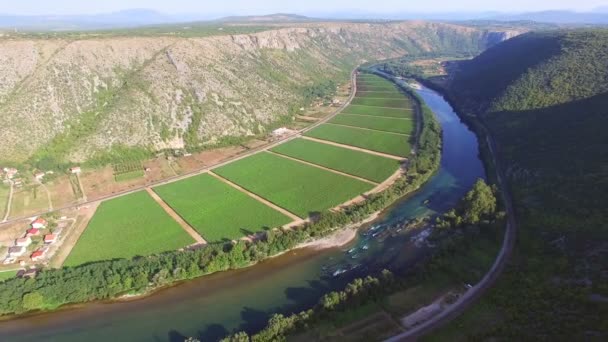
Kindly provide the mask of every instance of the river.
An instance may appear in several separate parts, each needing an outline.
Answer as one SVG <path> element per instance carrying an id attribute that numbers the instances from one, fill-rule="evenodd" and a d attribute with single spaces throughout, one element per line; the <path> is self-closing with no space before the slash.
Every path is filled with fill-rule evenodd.
<path id="1" fill-rule="evenodd" d="M 161 291 L 142 299 L 123 302 L 85 304 L 78 307 L 0 322 L 0 341 L 183 341 L 184 336 L 193 336 L 205 341 L 214 341 L 235 330 L 255 331 L 263 327 L 271 314 L 276 312 L 287 313 L 299 311 L 315 304 L 323 293 L 342 287 L 355 277 L 385 268 L 402 269 L 413 263 L 429 249 L 426 245 L 416 246 L 411 237 L 421 232 L 396 231 L 395 224 L 423 215 L 442 212 L 454 206 L 478 178 L 484 177 L 483 166 L 478 157 L 478 146 L 476 137 L 460 120 L 449 104 L 436 92 L 423 87 L 418 93 L 435 114 L 443 129 L 443 150 L 440 169 L 416 194 L 398 202 L 386 210 L 379 219 L 362 228 L 355 241 L 345 247 L 322 250 L 302 249 L 293 251 L 246 269 L 226 272 L 203 277 Z"/>

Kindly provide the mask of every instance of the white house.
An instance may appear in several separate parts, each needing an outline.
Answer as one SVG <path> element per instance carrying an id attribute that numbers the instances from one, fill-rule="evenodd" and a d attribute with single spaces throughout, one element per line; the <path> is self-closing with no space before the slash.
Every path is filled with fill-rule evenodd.
<path id="1" fill-rule="evenodd" d="M 26 247 L 20 246 L 13 246 L 15 247 L 10 247 L 8 251 L 8 255 L 11 257 L 18 257 L 23 255 L 26 251 Z"/>
<path id="2" fill-rule="evenodd" d="M 69 169 L 72 174 L 77 174 L 81 173 L 81 167 L 77 166 L 73 167 L 72 167 Z"/>
<path id="3" fill-rule="evenodd" d="M 21 247 L 25 247 L 29 246 L 32 242 L 31 238 L 28 236 L 26 237 L 19 238 L 15 240 L 15 246 Z"/>

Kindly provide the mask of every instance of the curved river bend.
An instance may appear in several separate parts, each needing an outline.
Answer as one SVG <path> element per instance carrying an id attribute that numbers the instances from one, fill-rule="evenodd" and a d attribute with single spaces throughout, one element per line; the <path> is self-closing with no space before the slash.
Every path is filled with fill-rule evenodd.
<path id="1" fill-rule="evenodd" d="M 290 252 L 246 269 L 226 272 L 203 277 L 161 291 L 143 299 L 124 302 L 87 304 L 77 307 L 8 321 L 0 322 L 0 341 L 183 341 L 184 336 L 194 336 L 206 341 L 216 340 L 235 330 L 255 331 L 263 327 L 271 314 L 276 312 L 291 313 L 312 306 L 323 293 L 342 287 L 353 278 L 382 268 L 403 269 L 415 262 L 428 248 L 415 246 L 412 236 L 421 232 L 402 232 L 393 225 L 419 216 L 435 212 L 442 212 L 452 207 L 472 185 L 477 178 L 484 177 L 483 167 L 478 157 L 478 146 L 476 137 L 459 119 L 450 106 L 438 93 L 423 87 L 418 93 L 435 114 L 442 126 L 444 144 L 440 170 L 414 195 L 402 200 L 386 210 L 382 217 L 371 224 L 376 228 L 369 233 L 360 232 L 356 240 L 347 247 L 322 250 L 302 249 Z"/>

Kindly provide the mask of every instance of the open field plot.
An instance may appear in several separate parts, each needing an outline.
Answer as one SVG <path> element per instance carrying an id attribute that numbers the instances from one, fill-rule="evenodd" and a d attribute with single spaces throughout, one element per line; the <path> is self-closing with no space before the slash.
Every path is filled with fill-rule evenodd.
<path id="1" fill-rule="evenodd" d="M 39 185 L 29 185 L 19 189 L 16 189 L 14 193 L 10 213 L 10 217 L 18 217 L 32 214 L 38 212 L 48 210 L 49 204 L 47 194 L 43 188 Z"/>
<path id="2" fill-rule="evenodd" d="M 373 185 L 354 179 L 268 153 L 259 153 L 219 168 L 213 171 L 225 178 L 258 195 L 263 197 L 277 205 L 290 211 L 303 218 L 308 217 L 310 213 L 320 212 L 345 202 L 371 189 Z"/>
<path id="3" fill-rule="evenodd" d="M 414 124 L 413 120 L 403 119 L 398 118 L 378 117 L 343 114 L 339 114 L 329 121 L 330 123 L 366 128 L 383 131 L 405 134 L 412 134 Z"/>
<path id="4" fill-rule="evenodd" d="M 7 208 L 8 202 L 8 198 L 10 190 L 10 189 L 8 185 L 0 184 L 0 221 L 4 216 Z"/>
<path id="5" fill-rule="evenodd" d="M 72 250 L 65 262 L 64 266 L 72 266 L 94 261 L 148 255 L 181 248 L 195 242 L 144 190 L 135 193 L 102 202 L 82 235 Z"/>
<path id="6" fill-rule="evenodd" d="M 410 154 L 411 146 L 409 142 L 410 137 L 387 133 L 340 126 L 330 125 L 324 124 L 304 134 L 306 135 L 315 138 L 358 147 L 388 154 L 405 157 Z"/>
<path id="7" fill-rule="evenodd" d="M 209 242 L 237 239 L 260 230 L 277 227 L 291 222 L 290 218 L 280 213 L 240 191 L 208 174 L 204 174 L 154 188 L 155 192 L 185 220 L 194 228 Z"/>
<path id="8" fill-rule="evenodd" d="M 352 104 L 347 107 L 340 113 L 345 114 L 357 114 L 362 115 L 381 116 L 385 117 L 408 118 L 413 118 L 413 111 L 408 108 L 399 109 L 401 108 L 385 108 L 365 106 L 356 105 L 352 105 Z"/>
<path id="9" fill-rule="evenodd" d="M 117 182 L 130 180 L 145 176 L 143 168 L 141 161 L 137 161 L 126 161 L 112 165 L 114 178 Z"/>
<path id="10" fill-rule="evenodd" d="M 386 98 L 403 99 L 405 95 L 397 91 L 357 91 L 356 96 L 358 98 Z"/>
<path id="11" fill-rule="evenodd" d="M 360 97 L 355 97 L 351 102 L 352 105 L 357 105 L 372 106 L 394 108 L 407 108 L 411 107 L 411 103 L 408 99 L 404 98 L 398 99 L 391 99 Z"/>
<path id="12" fill-rule="evenodd" d="M 399 162 L 395 160 L 362 152 L 325 144 L 305 139 L 295 139 L 280 145 L 272 149 L 272 151 L 278 153 L 319 165 L 335 170 L 361 177 L 366 179 L 380 183 L 394 173 L 399 166 Z"/>
<path id="13" fill-rule="evenodd" d="M 392 85 L 376 84 L 364 83 L 362 84 L 358 84 L 357 86 L 357 90 L 360 91 L 377 91 L 382 92 L 391 91 L 395 91 L 397 90 L 396 86 Z"/>
<path id="14" fill-rule="evenodd" d="M 70 175 L 61 175 L 45 183 L 51 194 L 52 202 L 54 207 L 61 207 L 66 205 L 75 203 L 81 196 L 77 197 L 75 192 L 71 184 Z"/>

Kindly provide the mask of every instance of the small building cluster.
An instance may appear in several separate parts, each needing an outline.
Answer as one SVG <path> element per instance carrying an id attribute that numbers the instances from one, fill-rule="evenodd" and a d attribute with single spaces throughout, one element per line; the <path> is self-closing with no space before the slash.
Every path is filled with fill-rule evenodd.
<path id="1" fill-rule="evenodd" d="M 22 179 L 17 177 L 19 172 L 16 168 L 7 167 L 3 167 L 0 171 L 0 178 L 2 178 L 3 184 L 7 184 L 11 183 L 17 187 L 22 187 L 23 183 Z"/>
<path id="2" fill-rule="evenodd" d="M 13 246 L 9 247 L 7 256 L 3 263 L 6 264 L 11 264 L 17 261 L 18 258 L 21 257 L 27 253 L 27 249 L 32 243 L 32 237 L 43 236 L 42 239 L 44 245 L 37 249 L 30 255 L 30 259 L 34 262 L 39 262 L 44 258 L 49 248 L 49 246 L 56 242 L 63 229 L 68 224 L 65 222 L 60 222 L 60 223 L 53 233 L 43 234 L 42 231 L 46 229 L 49 223 L 44 218 L 38 217 L 30 223 L 30 227 L 25 232 L 24 236 L 16 239 Z"/>

